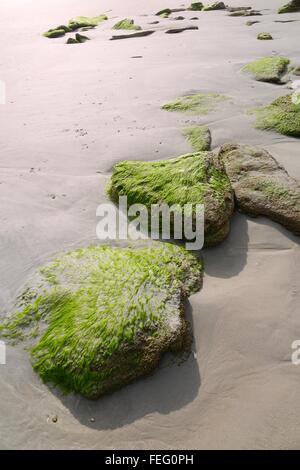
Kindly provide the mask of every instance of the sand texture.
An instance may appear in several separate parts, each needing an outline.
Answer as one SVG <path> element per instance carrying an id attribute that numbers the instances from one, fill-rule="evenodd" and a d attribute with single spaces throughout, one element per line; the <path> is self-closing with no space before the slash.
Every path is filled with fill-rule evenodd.
<path id="1" fill-rule="evenodd" d="M 205 124 L 212 132 L 212 150 L 228 142 L 259 146 L 268 150 L 293 178 L 300 178 L 300 144 L 298 139 L 254 128 L 254 117 L 245 110 L 266 105 L 281 95 L 290 93 L 286 86 L 255 81 L 240 69 L 249 62 L 274 54 L 289 58 L 293 64 L 300 65 L 299 48 L 300 13 L 278 15 L 277 10 L 285 0 L 230 0 L 230 6 L 250 5 L 262 13 L 257 24 L 246 26 L 247 17 L 232 17 L 223 11 L 179 13 L 186 19 L 179 21 L 154 15 L 163 8 L 180 8 L 183 0 L 88 0 L 9 0 L 1 2 L 2 35 L 4 39 L 1 54 L 1 78 L 6 84 L 6 104 L 0 107 L 0 315 L 9 312 L 18 292 L 36 269 L 61 252 L 96 242 L 96 207 L 107 200 L 104 190 L 114 164 L 122 160 L 151 161 L 175 157 L 192 151 L 182 132 L 183 128 Z M 255 219 L 236 213 L 233 219 L 230 235 L 220 246 L 204 250 L 205 272 L 203 290 L 190 297 L 185 309 L 194 332 L 193 353 L 180 366 L 167 356 L 154 374 L 96 402 L 91 402 L 77 395 L 64 396 L 43 384 L 32 370 L 28 355 L 21 346 L 7 346 L 7 365 L 0 365 L 0 449 L 212 449 L 300 449 L 300 367 L 291 364 L 292 342 L 300 338 L 300 252 L 299 239 L 281 226 L 262 217 Z M 105 13 L 109 19 L 83 34 L 91 38 L 85 44 L 66 45 L 67 36 L 48 40 L 41 33 L 79 15 L 94 16 Z M 228 98 L 208 114 L 198 116 L 161 110 L 161 106 L 182 96 L 197 93 L 220 93 Z M 111 41 L 113 25 L 125 18 L 131 18 L 144 30 L 155 30 L 148 37 Z M 175 34 L 164 34 L 168 29 L 193 26 L 200 28 Z M 274 41 L 257 41 L 259 32 L 270 32 Z M 274 22 L 289 19 L 296 21 L 288 23 Z"/>

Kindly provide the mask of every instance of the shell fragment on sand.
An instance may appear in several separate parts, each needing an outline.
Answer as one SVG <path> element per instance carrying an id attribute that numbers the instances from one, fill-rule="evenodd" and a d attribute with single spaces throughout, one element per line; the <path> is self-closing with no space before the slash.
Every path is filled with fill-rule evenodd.
<path id="1" fill-rule="evenodd" d="M 183 96 L 171 102 L 162 105 L 161 109 L 172 112 L 181 112 L 196 115 L 205 115 L 213 111 L 218 104 L 227 99 L 228 98 L 224 96 L 216 93 L 198 93 L 196 94 Z"/>
<path id="2" fill-rule="evenodd" d="M 99 23 L 109 18 L 105 15 L 100 15 L 96 17 L 87 17 L 81 16 L 74 18 L 69 21 L 67 26 L 65 25 L 61 25 L 47 31 L 42 35 L 48 38 L 55 38 L 65 36 L 66 33 L 72 32 L 77 30 L 81 28 L 88 29 L 96 27 Z M 71 41 L 67 43 L 75 43 Z"/>
<path id="3" fill-rule="evenodd" d="M 256 115 L 256 127 L 260 129 L 269 130 L 274 130 L 279 133 L 285 135 L 300 137 L 300 105 L 293 102 L 293 94 L 288 94 L 290 95 L 283 96 L 276 99 L 270 104 L 258 109 L 251 110 L 250 113 Z"/>
<path id="4" fill-rule="evenodd" d="M 185 137 L 190 144 L 194 152 L 208 151 L 211 150 L 211 141 L 212 143 L 211 133 L 208 127 L 204 126 L 195 126 L 191 127 L 184 128 L 182 132 Z"/>
<path id="5" fill-rule="evenodd" d="M 98 15 L 100 16 L 92 17 L 79 16 L 69 20 L 68 27 L 73 31 L 80 28 L 95 27 L 99 25 L 99 24 L 104 21 L 109 19 L 106 15 Z"/>
<path id="6" fill-rule="evenodd" d="M 214 2 L 214 3 L 207 5 L 203 7 L 202 11 L 208 11 L 221 10 L 225 10 L 226 8 L 226 4 L 225 6 L 224 2 Z"/>

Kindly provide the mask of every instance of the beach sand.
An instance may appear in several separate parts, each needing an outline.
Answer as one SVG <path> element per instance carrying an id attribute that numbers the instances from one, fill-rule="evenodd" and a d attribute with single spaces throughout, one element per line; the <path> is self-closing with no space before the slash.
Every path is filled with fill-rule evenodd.
<path id="1" fill-rule="evenodd" d="M 10 310 L 17 293 L 37 267 L 59 252 L 96 242 L 96 207 L 106 200 L 104 189 L 114 163 L 124 159 L 147 161 L 179 155 L 191 150 L 181 134 L 181 128 L 192 123 L 205 123 L 211 128 L 214 149 L 225 142 L 249 143 L 267 148 L 293 177 L 300 178 L 300 140 L 253 129 L 253 118 L 244 112 L 249 108 L 262 105 L 287 92 L 286 87 L 256 82 L 238 71 L 248 61 L 276 52 L 300 63 L 299 50 L 300 14 L 276 16 L 276 10 L 285 0 L 229 1 L 232 6 L 249 5 L 262 10 L 261 23 L 249 27 L 244 24 L 249 18 L 233 18 L 222 12 L 184 12 L 185 21 L 160 20 L 159 25 L 148 25 L 157 18 L 152 15 L 163 7 L 179 7 L 184 0 L 26 0 L 1 1 L 1 80 L 6 82 L 7 103 L 0 106 L 0 311 L 3 316 Z M 186 311 L 195 335 L 194 353 L 180 366 L 165 359 L 156 373 L 96 402 L 90 402 L 78 396 L 65 396 L 41 383 L 32 370 L 27 353 L 22 346 L 7 346 L 7 364 L 0 367 L 0 448 L 5 449 L 229 449 L 296 449 L 300 447 L 300 368 L 291 363 L 292 342 L 300 338 L 300 255 L 299 240 L 278 225 L 263 218 L 253 219 L 237 213 L 234 217 L 230 236 L 222 245 L 204 252 L 205 274 L 203 290 L 190 298 Z M 106 12 L 111 19 L 87 34 L 92 40 L 82 45 L 66 46 L 64 38 L 49 40 L 41 36 L 42 32 L 77 15 L 95 15 Z M 188 116 L 159 110 L 162 103 L 194 91 L 210 91 L 226 94 L 230 99 L 208 116 Z M 112 24 L 126 15 L 143 27 L 157 30 L 151 37 L 110 41 Z M 166 28 L 192 24 L 200 29 L 167 36 Z M 271 32 L 274 41 L 257 41 L 256 34 L 263 31 Z M 278 20 L 298 20 L 291 23 L 274 23 Z M 199 21 L 188 21 L 193 16 L 199 16 Z"/>

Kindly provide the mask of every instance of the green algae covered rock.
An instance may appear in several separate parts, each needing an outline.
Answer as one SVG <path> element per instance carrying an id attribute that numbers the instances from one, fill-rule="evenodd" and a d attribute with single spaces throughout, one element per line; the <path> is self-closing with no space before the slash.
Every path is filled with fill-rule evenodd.
<path id="1" fill-rule="evenodd" d="M 226 8 L 226 4 L 225 6 L 224 2 L 214 2 L 214 3 L 204 6 L 202 10 L 205 11 L 223 10 L 227 9 Z"/>
<path id="2" fill-rule="evenodd" d="M 169 8 L 166 8 L 161 10 L 156 13 L 156 16 L 161 16 L 159 17 L 165 18 L 169 17 L 172 12 L 173 11 Z"/>
<path id="3" fill-rule="evenodd" d="M 161 108 L 164 110 L 174 112 L 182 112 L 197 115 L 195 114 L 203 115 L 207 114 L 215 109 L 215 106 L 219 103 L 227 99 L 225 96 L 215 93 L 200 93 L 196 94 L 184 96 L 173 101 L 165 104 Z"/>
<path id="4" fill-rule="evenodd" d="M 141 30 L 141 27 L 137 25 L 134 24 L 134 20 L 132 19 L 126 18 L 116 23 L 113 27 L 113 29 L 118 30 Z"/>
<path id="5" fill-rule="evenodd" d="M 183 129 L 182 133 L 186 138 L 195 152 L 208 151 L 211 149 L 211 133 L 208 127 L 204 126 L 194 126 Z"/>
<path id="6" fill-rule="evenodd" d="M 291 1 L 280 8 L 279 7 L 278 13 L 281 14 L 287 13 L 300 12 L 300 0 L 293 0 Z"/>
<path id="7" fill-rule="evenodd" d="M 96 17 L 88 17 L 80 16 L 70 20 L 67 26 L 65 25 L 61 25 L 47 31 L 42 35 L 48 38 L 55 38 L 64 36 L 67 33 L 72 32 L 80 28 L 93 28 L 103 21 L 108 19 L 106 15 L 100 15 Z M 67 43 L 73 43 L 72 41 Z"/>
<path id="8" fill-rule="evenodd" d="M 193 2 L 188 8 L 188 10 L 195 11 L 201 11 L 203 8 L 204 7 L 202 2 Z"/>
<path id="9" fill-rule="evenodd" d="M 224 169 L 223 165 L 217 156 L 210 152 L 198 152 L 167 160 L 153 162 L 123 161 L 114 166 L 113 173 L 107 191 L 111 200 L 117 204 L 120 196 L 127 196 L 128 206 L 137 203 L 145 205 L 150 213 L 151 204 L 166 204 L 170 207 L 177 204 L 182 210 L 185 204 L 193 204 L 193 218 L 196 204 L 204 204 L 205 218 L 205 238 L 204 242 L 206 246 L 214 245 L 220 242 L 227 236 L 230 226 L 230 220 L 234 207 L 233 195 L 230 183 Z"/>
<path id="10" fill-rule="evenodd" d="M 17 340 L 27 340 L 34 370 L 39 374 L 43 381 L 57 385 L 66 392 L 74 391 L 93 399 L 112 391 L 154 370 L 165 351 L 178 351 L 186 346 L 188 329 L 184 317 L 183 301 L 186 297 L 200 289 L 202 284 L 202 266 L 200 261 L 183 248 L 165 243 L 153 243 L 124 247 L 95 246 L 74 251 L 63 255 L 41 269 L 19 298 L 16 312 L 10 315 L 0 327 L 0 336 Z"/>
<path id="11" fill-rule="evenodd" d="M 66 32 L 65 29 L 59 28 L 61 29 L 52 29 L 44 33 L 43 34 L 44 37 L 49 38 L 56 38 L 65 36 Z"/>
<path id="12" fill-rule="evenodd" d="M 227 174 L 231 182 L 235 195 L 236 202 L 240 210 L 253 216 L 265 216 L 276 222 L 280 223 L 295 234 L 300 235 L 300 186 L 299 182 L 289 176 L 285 169 L 265 150 L 251 146 L 234 144 L 226 144 L 221 147 L 219 155 L 224 163 Z"/>
<path id="13" fill-rule="evenodd" d="M 293 94 L 283 96 L 276 99 L 270 104 L 261 108 L 251 111 L 251 113 L 256 115 L 256 127 L 260 129 L 269 130 L 274 130 L 281 134 L 297 137 L 300 137 L 300 105 L 293 102 Z"/>
<path id="14" fill-rule="evenodd" d="M 98 24 L 108 19 L 109 18 L 105 15 L 100 15 L 95 17 L 91 17 L 79 16 L 74 18 L 69 21 L 68 26 L 72 31 L 76 30 L 80 28 L 85 28 L 90 27 L 92 28 L 98 26 Z"/>
<path id="15" fill-rule="evenodd" d="M 79 43 L 76 38 L 68 38 L 66 44 L 77 44 Z"/>
<path id="16" fill-rule="evenodd" d="M 51 29 L 44 33 L 42 35 L 48 38 L 55 38 L 64 36 L 67 32 L 68 33 L 72 31 L 68 26 L 62 25 L 60 25 L 55 28 Z"/>
<path id="17" fill-rule="evenodd" d="M 258 40 L 273 40 L 273 38 L 271 34 L 266 32 L 262 32 L 258 34 L 257 37 Z"/>
<path id="18" fill-rule="evenodd" d="M 75 44 L 84 43 L 89 40 L 91 39 L 86 36 L 82 35 L 78 33 L 75 36 L 75 38 L 68 38 L 67 43 L 68 44 Z"/>
<path id="19" fill-rule="evenodd" d="M 256 80 L 261 81 L 276 83 L 282 83 L 282 78 L 286 73 L 290 62 L 288 58 L 277 56 L 271 56 L 256 60 L 248 64 L 242 68 L 242 72 L 250 73 Z"/>

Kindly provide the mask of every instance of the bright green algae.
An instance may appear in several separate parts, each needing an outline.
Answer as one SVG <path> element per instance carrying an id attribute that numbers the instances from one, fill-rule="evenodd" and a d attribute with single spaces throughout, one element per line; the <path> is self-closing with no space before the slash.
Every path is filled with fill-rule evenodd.
<path id="1" fill-rule="evenodd" d="M 184 135 L 194 151 L 197 152 L 205 151 L 209 151 L 211 147 L 211 134 L 209 128 L 205 126 L 192 126 L 194 127 L 189 127 L 182 130 L 183 135 Z"/>
<path id="2" fill-rule="evenodd" d="M 275 83 L 280 83 L 283 75 L 287 72 L 287 69 L 290 62 L 288 58 L 277 56 L 270 56 L 272 57 L 267 57 L 251 62 L 242 68 L 242 72 L 250 73 L 255 79 L 259 81 L 263 81 Z"/>
<path id="3" fill-rule="evenodd" d="M 216 93 L 198 93 L 196 94 L 184 96 L 173 101 L 165 104 L 161 108 L 164 110 L 174 112 L 182 112 L 192 114 L 200 114 L 204 115 L 214 110 L 217 104 L 227 99 L 226 97 Z"/>
<path id="4" fill-rule="evenodd" d="M 202 266 L 199 260 L 182 248 L 167 243 L 153 243 L 146 246 L 122 247 L 95 246 L 70 252 L 57 259 L 40 270 L 38 277 L 24 292 L 19 299 L 17 311 L 8 317 L 0 327 L 1 336 L 16 340 L 31 340 L 30 352 L 34 369 L 44 381 L 59 385 L 63 390 L 79 392 L 92 399 L 121 386 L 150 371 L 156 366 L 163 352 L 181 344 L 186 331 L 182 303 L 184 297 L 200 289 L 202 277 Z"/>
<path id="5" fill-rule="evenodd" d="M 203 3 L 201 2 L 193 2 L 188 8 L 188 10 L 195 11 L 201 11 L 203 8 Z"/>
<path id="6" fill-rule="evenodd" d="M 131 205 L 137 203 L 145 205 L 149 212 L 152 204 L 164 203 L 171 207 L 178 204 L 182 210 L 185 204 L 192 204 L 194 212 L 196 204 L 204 204 L 205 216 L 205 245 L 217 244 L 225 238 L 229 230 L 229 222 L 233 209 L 233 197 L 230 183 L 223 166 L 215 155 L 209 152 L 199 152 L 181 156 L 173 159 L 151 162 L 123 161 L 114 166 L 113 173 L 107 189 L 109 197 L 117 204 L 120 196 L 127 196 L 128 204 Z"/>
<path id="7" fill-rule="evenodd" d="M 123 161 L 115 165 L 108 189 L 108 193 L 112 200 L 117 202 L 119 196 L 126 195 L 128 199 L 128 204 L 140 203 L 149 207 L 159 201 L 162 201 L 170 206 L 173 204 L 178 204 L 182 206 L 189 203 L 196 204 L 203 204 L 205 193 L 210 190 L 217 197 L 222 198 L 224 190 L 230 188 L 229 180 L 224 172 L 212 165 L 208 165 L 206 160 L 207 152 L 199 152 L 185 155 L 171 159 L 151 162 Z"/>
<path id="8" fill-rule="evenodd" d="M 260 129 L 270 130 L 274 130 L 281 134 L 298 137 L 300 137 L 300 104 L 294 104 L 292 100 L 292 94 L 289 95 L 283 96 L 276 99 L 270 104 L 261 108 L 250 111 L 256 115 L 256 127 Z"/>
<path id="9" fill-rule="evenodd" d="M 224 2 L 214 2 L 214 3 L 206 5 L 203 7 L 202 11 L 210 11 L 221 10 L 225 10 L 226 8 Z"/>
<path id="10" fill-rule="evenodd" d="M 156 16 L 161 16 L 163 18 L 168 18 L 169 16 L 172 12 L 172 10 L 168 8 L 166 8 L 161 10 L 156 13 Z"/>
<path id="11" fill-rule="evenodd" d="M 44 37 L 51 38 L 56 38 L 65 36 L 66 32 L 70 32 L 65 29 L 61 27 L 57 27 L 59 28 L 52 29 L 44 33 L 43 34 Z"/>
<path id="12" fill-rule="evenodd" d="M 113 27 L 113 29 L 118 30 L 141 30 L 141 27 L 137 25 L 134 24 L 134 20 L 132 19 L 126 18 L 116 23 Z"/>
<path id="13" fill-rule="evenodd" d="M 100 16 L 91 17 L 79 16 L 69 20 L 68 26 L 71 30 L 75 30 L 81 28 L 91 27 L 95 27 L 99 25 L 99 23 L 100 23 L 108 19 L 109 18 L 105 15 L 98 15 Z"/>
<path id="14" fill-rule="evenodd" d="M 271 34 L 267 32 L 262 32 L 258 34 L 257 37 L 258 40 L 273 40 L 273 38 Z"/>

